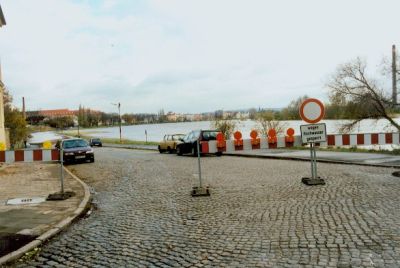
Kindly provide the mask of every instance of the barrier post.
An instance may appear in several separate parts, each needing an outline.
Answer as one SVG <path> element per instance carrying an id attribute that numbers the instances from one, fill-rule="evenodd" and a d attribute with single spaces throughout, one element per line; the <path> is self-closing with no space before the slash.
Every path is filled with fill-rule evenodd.
<path id="1" fill-rule="evenodd" d="M 201 157 L 200 146 L 200 135 L 199 137 L 196 144 L 197 148 L 197 152 L 198 164 L 199 182 L 199 187 L 193 187 L 191 193 L 192 197 L 203 196 L 208 196 L 210 195 L 208 187 L 203 187 L 202 184 L 201 164 L 200 155 Z"/>

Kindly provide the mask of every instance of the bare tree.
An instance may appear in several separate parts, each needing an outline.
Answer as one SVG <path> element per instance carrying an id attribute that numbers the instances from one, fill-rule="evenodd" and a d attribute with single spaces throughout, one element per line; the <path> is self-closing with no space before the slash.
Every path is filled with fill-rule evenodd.
<path id="1" fill-rule="evenodd" d="M 230 139 L 235 129 L 236 125 L 236 121 L 232 120 L 225 120 L 217 119 L 211 123 L 211 127 L 223 133 L 225 137 L 225 139 Z"/>
<path id="2" fill-rule="evenodd" d="M 366 62 L 359 58 L 339 66 L 336 72 L 328 83 L 327 86 L 330 91 L 330 98 L 331 102 L 339 101 L 346 106 L 346 108 L 351 114 L 352 121 L 342 127 L 341 131 L 350 131 L 356 124 L 364 119 L 385 119 L 389 121 L 391 125 L 395 127 L 400 131 L 400 126 L 394 121 L 390 115 L 390 110 L 392 106 L 391 99 L 382 87 L 373 79 L 366 76 Z"/>
<path id="3" fill-rule="evenodd" d="M 288 126 L 287 125 L 281 121 L 276 120 L 275 115 L 273 111 L 263 111 L 258 114 L 256 118 L 257 124 L 257 129 L 260 133 L 263 136 L 267 137 L 268 135 L 268 131 L 271 129 L 275 129 L 276 133 L 279 134 L 284 132 L 284 128 Z"/>

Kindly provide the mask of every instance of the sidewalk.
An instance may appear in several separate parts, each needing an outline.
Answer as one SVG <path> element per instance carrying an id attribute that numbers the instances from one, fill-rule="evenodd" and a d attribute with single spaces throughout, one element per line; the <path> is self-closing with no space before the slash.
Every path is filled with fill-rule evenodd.
<path id="1" fill-rule="evenodd" d="M 380 153 L 367 153 L 345 152 L 324 151 L 320 151 L 317 149 L 316 153 L 317 161 L 320 162 L 334 163 L 349 164 L 383 167 L 389 167 L 400 168 L 400 156 Z M 310 150 L 300 150 L 278 149 L 259 149 L 261 150 L 243 151 L 237 151 L 234 153 L 226 153 L 225 155 L 249 157 L 266 158 L 278 159 L 299 160 L 310 161 Z"/>
<path id="2" fill-rule="evenodd" d="M 49 194 L 60 191 L 60 166 L 56 164 L 32 163 L 20 163 L 0 166 L 0 266 L 6 263 L 17 259 L 27 252 L 37 247 L 42 243 L 65 228 L 78 216 L 85 211 L 85 209 L 89 202 L 90 194 L 88 186 L 67 171 L 65 171 L 64 187 L 65 191 L 71 191 L 75 192 L 75 196 L 63 201 L 44 201 Z M 29 202 L 37 200 L 42 202 L 35 204 L 19 204 L 13 205 L 7 204 L 8 200 L 22 198 L 22 202 Z"/>

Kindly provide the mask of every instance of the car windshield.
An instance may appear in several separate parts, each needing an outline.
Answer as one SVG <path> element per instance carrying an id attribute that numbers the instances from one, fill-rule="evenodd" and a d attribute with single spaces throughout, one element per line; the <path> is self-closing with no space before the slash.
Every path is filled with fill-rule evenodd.
<path id="1" fill-rule="evenodd" d="M 100 142 L 100 139 L 99 138 L 96 138 L 92 139 L 92 142 Z"/>
<path id="2" fill-rule="evenodd" d="M 86 141 L 84 140 L 68 140 L 63 142 L 63 148 L 67 149 L 71 148 L 80 147 L 88 147 L 88 145 Z"/>

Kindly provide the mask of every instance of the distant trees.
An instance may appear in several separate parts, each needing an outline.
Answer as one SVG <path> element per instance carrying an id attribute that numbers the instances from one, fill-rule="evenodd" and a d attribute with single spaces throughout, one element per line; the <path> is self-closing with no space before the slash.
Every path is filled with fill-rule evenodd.
<path id="1" fill-rule="evenodd" d="M 80 105 L 79 107 L 78 114 L 78 123 L 80 127 L 92 127 L 99 126 L 100 122 L 102 118 L 102 113 L 97 111 L 94 111 L 88 108 L 86 108 Z"/>
<path id="2" fill-rule="evenodd" d="M 136 123 L 136 116 L 133 114 L 124 114 L 121 116 L 123 120 L 124 120 L 126 124 L 131 125 L 135 123 Z"/>
<path id="3" fill-rule="evenodd" d="M 74 122 L 73 118 L 68 116 L 63 116 L 65 117 L 59 117 L 51 118 L 46 120 L 46 124 L 50 126 L 51 127 L 61 129 L 69 128 L 74 126 Z"/>
<path id="4" fill-rule="evenodd" d="M 299 109 L 301 104 L 305 99 L 310 98 L 306 95 L 299 97 L 296 99 L 291 101 L 288 106 L 283 109 L 280 113 L 280 118 L 284 120 L 300 120 Z"/>
<path id="5" fill-rule="evenodd" d="M 29 133 L 26 122 L 21 111 L 12 107 L 11 102 L 12 104 L 12 97 L 5 88 L 3 96 L 4 106 L 5 128 L 9 129 L 10 144 L 12 148 L 22 147 L 23 142 L 27 140 Z"/>

